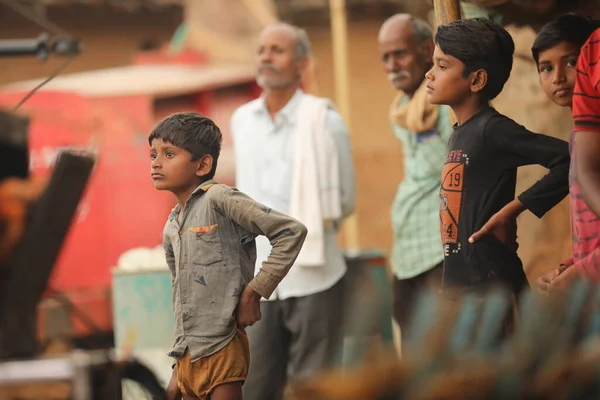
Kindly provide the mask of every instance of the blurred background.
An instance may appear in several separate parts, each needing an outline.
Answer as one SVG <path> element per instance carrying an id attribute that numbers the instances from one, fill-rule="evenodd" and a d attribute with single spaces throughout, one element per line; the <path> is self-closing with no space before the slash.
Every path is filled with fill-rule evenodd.
<path id="1" fill-rule="evenodd" d="M 394 13 L 406 12 L 434 22 L 430 0 L 346 0 L 344 10 L 347 26 L 348 58 L 335 63 L 332 47 L 331 6 L 328 0 L 32 0 L 0 2 L 0 39 L 35 38 L 42 33 L 71 35 L 83 41 L 83 51 L 18 111 L 32 119 L 29 132 L 30 168 L 33 174 L 45 175 L 60 148 L 93 146 L 99 150 L 99 161 L 52 276 L 50 288 L 63 294 L 91 319 L 91 324 L 111 338 L 117 322 L 131 317 L 124 299 L 118 315 L 112 304 L 118 284 L 110 272 L 122 262 L 124 267 L 141 264 L 160 267 L 160 250 L 139 252 L 160 245 L 163 223 L 174 202 L 169 194 L 156 192 L 150 179 L 147 137 L 154 123 L 171 112 L 196 109 L 214 119 L 224 132 L 224 148 L 219 165 L 218 180 L 229 185 L 235 183 L 229 126 L 230 115 L 239 106 L 261 94 L 254 81 L 253 59 L 257 37 L 263 26 L 281 19 L 307 29 L 313 46 L 314 72 L 306 89 L 337 101 L 334 74 L 340 63 L 346 63 L 350 77 L 347 122 L 350 127 L 357 179 L 358 201 L 354 231 L 356 241 L 351 247 L 389 251 L 392 238 L 389 210 L 402 175 L 402 148 L 392 133 L 388 119 L 389 106 L 395 94 L 382 71 L 377 45 L 377 34 L 382 22 Z M 480 13 L 496 17 L 508 27 L 517 47 L 512 75 L 502 94 L 493 102 L 497 109 L 531 130 L 567 140 L 572 128 L 570 113 L 553 105 L 543 94 L 530 50 L 537 28 L 561 12 L 578 10 L 600 18 L 600 8 L 591 1 L 472 0 L 463 4 L 466 15 Z M 571 256 L 568 204 L 566 200 L 540 220 L 529 214 L 519 220 L 519 251 L 531 281 Z M 11 109 L 24 95 L 65 61 L 52 55 L 43 62 L 34 57 L 0 58 L 0 107 Z M 91 329 L 88 323 L 72 317 L 64 304 L 48 298 L 41 304 L 40 337 L 86 336 Z M 519 188 L 527 187 L 546 172 L 533 166 L 519 171 Z M 158 303 L 147 303 L 148 311 L 170 313 Z M 158 290 L 170 291 L 170 287 L 149 289 L 147 300 Z M 145 262 L 130 261 L 136 257 L 147 257 Z M 137 281 L 139 291 L 144 292 L 144 282 Z"/>

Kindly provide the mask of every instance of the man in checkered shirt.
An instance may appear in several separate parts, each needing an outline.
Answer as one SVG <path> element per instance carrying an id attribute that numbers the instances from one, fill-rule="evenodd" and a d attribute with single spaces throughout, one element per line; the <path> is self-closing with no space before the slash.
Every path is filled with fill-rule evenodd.
<path id="1" fill-rule="evenodd" d="M 399 92 L 391 107 L 390 118 L 395 135 L 403 144 L 404 179 L 400 184 L 391 211 L 394 239 L 391 261 L 394 274 L 393 293 L 393 307 L 394 317 L 401 329 L 405 329 L 409 322 L 416 295 L 424 288 L 441 287 L 444 255 L 439 232 L 439 190 L 441 183 L 441 172 L 447 153 L 447 142 L 452 132 L 449 107 L 443 106 L 433 106 L 427 100 L 425 74 L 431 67 L 434 47 L 431 28 L 426 22 L 414 18 L 407 14 L 397 14 L 388 19 L 382 26 L 379 35 L 379 50 L 384 69 L 394 89 Z"/>

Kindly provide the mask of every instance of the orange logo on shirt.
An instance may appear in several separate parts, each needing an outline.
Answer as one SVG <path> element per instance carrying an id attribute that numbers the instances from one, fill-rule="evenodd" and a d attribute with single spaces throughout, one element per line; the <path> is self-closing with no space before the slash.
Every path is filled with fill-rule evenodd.
<path id="1" fill-rule="evenodd" d="M 205 233 L 212 230 L 217 227 L 218 227 L 218 224 L 214 224 L 212 225 L 200 227 L 195 227 L 189 228 L 189 231 L 196 233 Z"/>
<path id="2" fill-rule="evenodd" d="M 440 213 L 442 241 L 443 245 L 450 244 L 456 244 L 458 241 L 458 223 L 460 215 L 460 209 L 462 197 L 464 168 L 464 164 L 460 163 L 447 163 L 444 167 L 442 175 L 442 183 L 440 193 Z"/>

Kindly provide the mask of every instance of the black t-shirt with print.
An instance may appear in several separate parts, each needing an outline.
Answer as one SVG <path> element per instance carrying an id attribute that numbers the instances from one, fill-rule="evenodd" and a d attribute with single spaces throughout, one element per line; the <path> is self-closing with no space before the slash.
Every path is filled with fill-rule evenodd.
<path id="1" fill-rule="evenodd" d="M 473 244 L 468 242 L 469 237 L 478 230 L 496 213 L 515 198 L 517 167 L 536 164 L 544 166 L 550 170 L 548 174 L 518 197 L 525 207 L 540 218 L 568 194 L 569 151 L 567 141 L 531 132 L 511 119 L 500 114 L 491 107 L 487 107 L 460 126 L 456 126 L 449 142 L 449 153 L 444 166 L 440 194 L 440 224 L 444 254 L 444 286 L 459 289 L 482 289 L 491 284 L 504 283 L 517 292 L 527 283 L 521 262 L 516 252 L 516 241 L 514 247 L 507 245 L 490 235 Z"/>

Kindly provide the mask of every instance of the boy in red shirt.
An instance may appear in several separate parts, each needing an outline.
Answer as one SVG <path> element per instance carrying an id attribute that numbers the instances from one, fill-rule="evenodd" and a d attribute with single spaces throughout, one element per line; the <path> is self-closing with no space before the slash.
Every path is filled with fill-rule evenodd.
<path id="1" fill-rule="evenodd" d="M 584 97 L 578 92 L 574 95 L 577 72 L 576 66 L 578 57 L 585 42 L 590 35 L 598 26 L 598 22 L 585 17 L 572 14 L 567 14 L 544 26 L 538 35 L 531 50 L 537 65 L 541 84 L 547 96 L 558 105 L 573 108 L 573 104 L 577 102 L 574 98 Z M 576 270 L 587 271 L 585 275 L 591 277 L 594 273 L 594 268 L 590 268 L 596 263 L 594 259 L 600 255 L 600 221 L 583 200 L 580 190 L 576 166 L 578 158 L 574 148 L 575 140 L 575 132 L 571 137 L 570 195 L 571 222 L 573 242 L 573 259 L 566 262 L 557 270 L 549 272 L 538 279 L 538 287 L 543 290 L 547 289 L 554 278 L 562 272 L 575 265 L 576 269 L 572 269 L 557 282 L 570 277 Z"/>
<path id="2" fill-rule="evenodd" d="M 573 14 L 566 14 L 542 28 L 532 48 L 533 56 L 537 64 L 541 83 L 547 96 L 558 105 L 572 107 L 575 124 L 575 130 L 571 136 L 570 144 L 571 154 L 570 177 L 570 206 L 573 247 L 573 259 L 566 262 L 557 270 L 549 272 L 538 279 L 537 284 L 541 290 L 563 286 L 574 277 L 580 274 L 588 278 L 597 279 L 600 265 L 600 222 L 597 205 L 595 212 L 592 204 L 597 203 L 599 199 L 588 203 L 586 193 L 593 200 L 597 195 L 593 191 L 598 182 L 593 182 L 600 146 L 600 93 L 597 87 L 600 70 L 594 67 L 600 53 L 597 39 L 600 35 L 597 31 L 590 37 L 593 31 L 600 26 L 599 22 Z"/>

